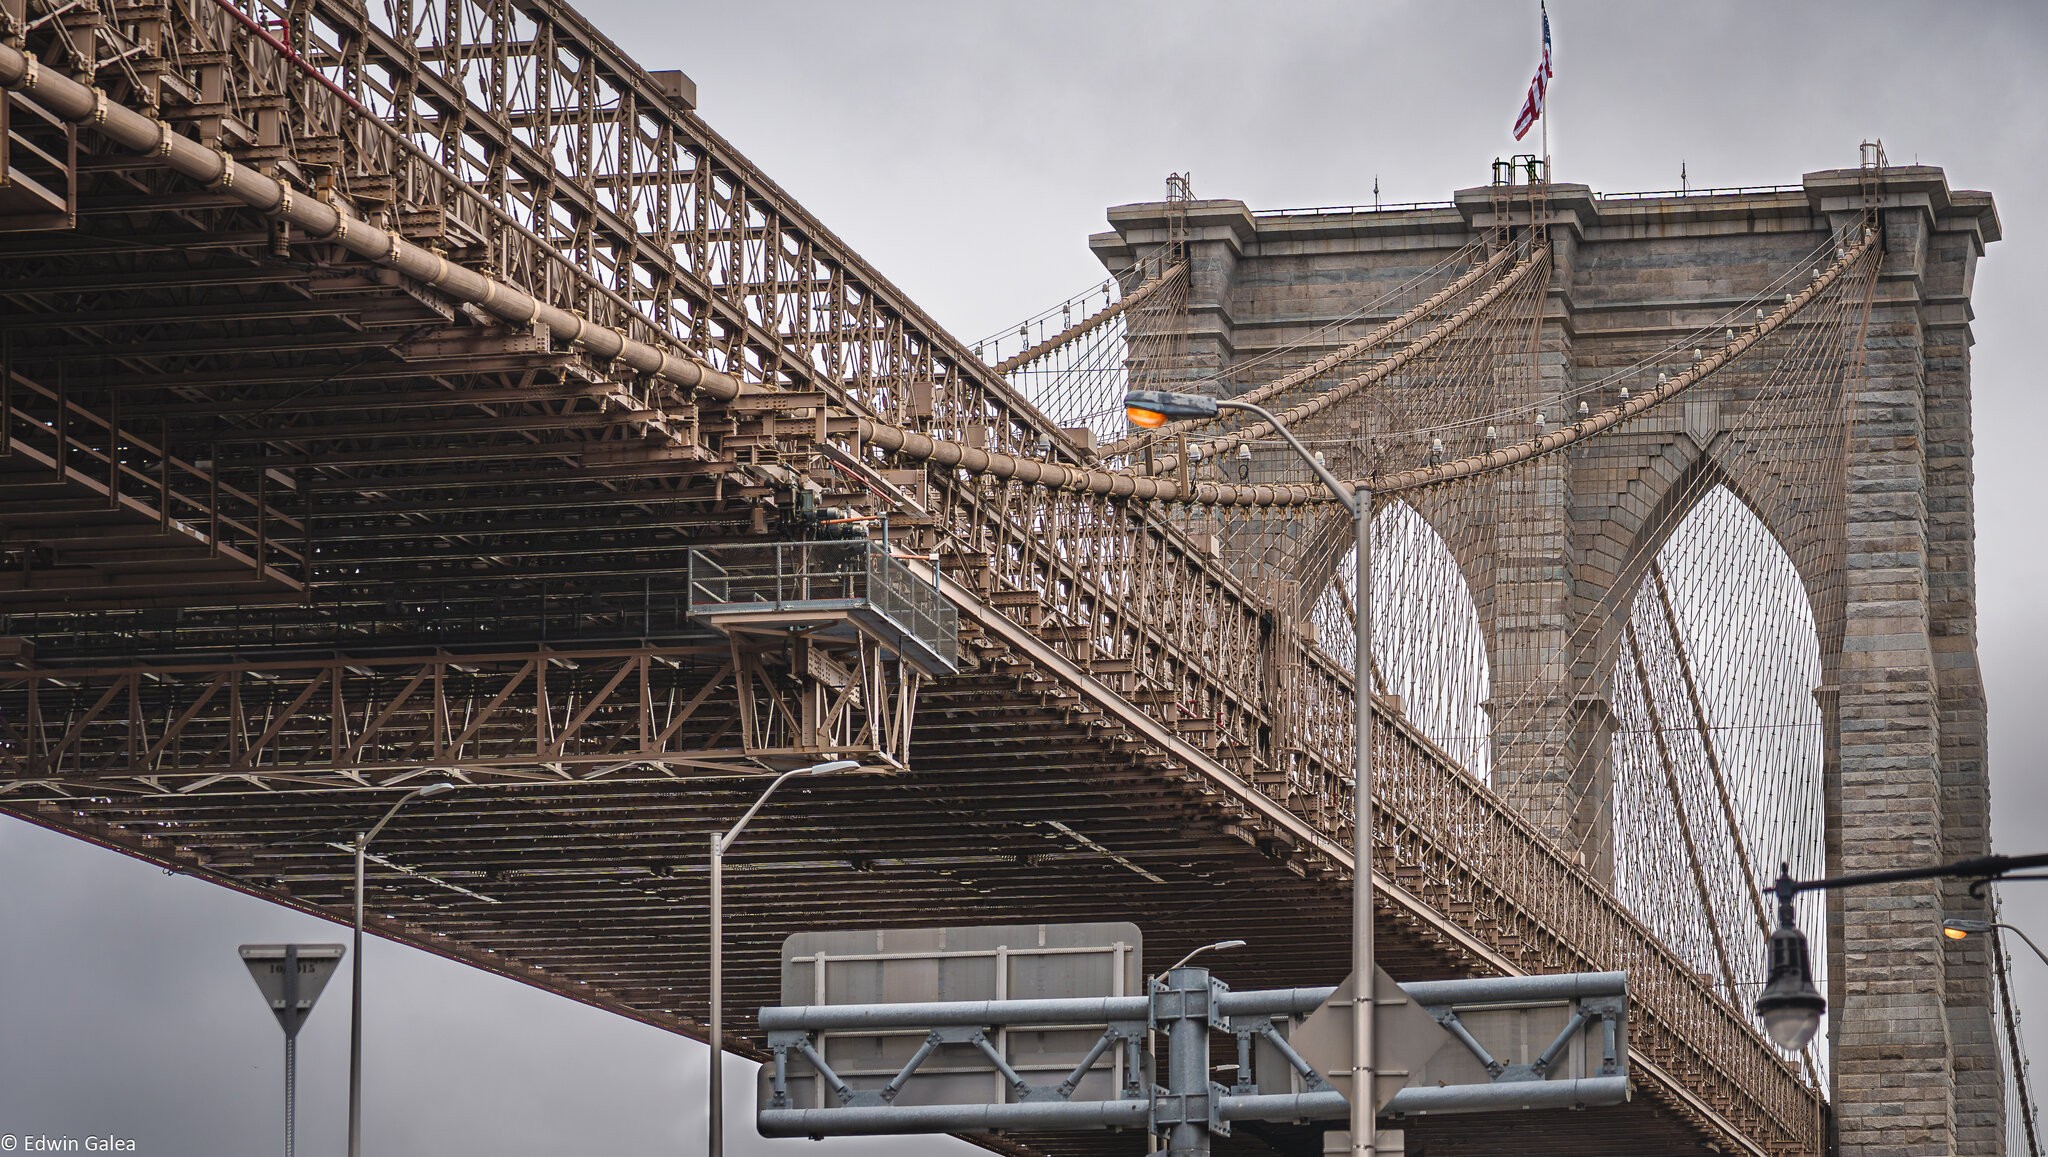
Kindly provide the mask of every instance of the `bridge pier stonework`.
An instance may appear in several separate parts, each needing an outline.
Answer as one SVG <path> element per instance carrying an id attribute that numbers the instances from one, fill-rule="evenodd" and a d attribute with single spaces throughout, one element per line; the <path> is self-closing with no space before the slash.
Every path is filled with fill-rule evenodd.
<path id="1" fill-rule="evenodd" d="M 1544 410 L 1561 422 L 1567 394 L 1707 323 L 1791 271 L 1874 206 L 1885 244 L 1860 359 L 1840 399 L 1839 474 L 1821 485 L 1789 468 L 1777 485 L 1738 493 L 1791 559 L 1811 605 L 1820 658 L 1821 764 L 1827 871 L 1856 872 L 1989 851 L 1984 695 L 1976 657 L 1969 367 L 1970 292 L 1975 262 L 2001 233 L 1989 194 L 1951 189 L 1941 169 L 1918 166 L 1808 173 L 1799 186 L 1611 198 L 1565 183 L 1505 203 L 1498 188 L 1464 189 L 1450 204 L 1257 212 L 1234 200 L 1197 200 L 1185 206 L 1190 358 L 1234 393 L 1251 389 L 1368 331 L 1382 316 L 1357 316 L 1360 307 L 1477 238 L 1497 233 L 1502 211 L 1544 221 L 1552 257 L 1532 372 L 1500 406 Z M 1614 878 L 1611 656 L 1651 557 L 1712 484 L 1739 485 L 1719 466 L 1730 454 L 1812 455 L 1802 436 L 1744 423 L 1756 401 L 1736 382 L 1709 381 L 1660 418 L 1557 458 L 1521 480 L 1515 522 L 1458 551 L 1486 643 L 1494 711 L 1493 787 L 1602 879 Z M 1951 948 L 1937 934 L 1944 915 L 1984 915 L 1965 887 L 1929 883 L 1833 894 L 1828 910 L 1829 1068 L 1840 1153 L 1851 1156 L 2003 1153 L 2003 1093 L 1984 956 Z M 1092 245 L 1118 273 L 1169 235 L 1165 204 L 1118 206 Z M 1511 710 L 1570 714 L 1546 735 L 1501 716 Z M 1776 866 L 1779 849 L 1751 848 L 1758 873 Z M 1738 960 L 1738 976 L 1758 973 L 1762 961 Z"/>

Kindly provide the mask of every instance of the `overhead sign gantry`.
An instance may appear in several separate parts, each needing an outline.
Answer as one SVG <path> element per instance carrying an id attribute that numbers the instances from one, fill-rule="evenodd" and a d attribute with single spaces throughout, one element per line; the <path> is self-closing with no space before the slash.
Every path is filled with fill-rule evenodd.
<path id="1" fill-rule="evenodd" d="M 762 1070 L 757 1124 L 765 1137 L 1146 1128 L 1173 1153 L 1202 1153 L 1237 1120 L 1336 1121 L 1348 1116 L 1350 986 L 1237 991 L 1201 967 L 1178 967 L 1138 985 L 1141 944 L 1133 925 L 1036 926 L 802 934 L 784 942 L 784 1005 L 760 1010 L 772 1059 Z M 1621 972 L 1400 983 L 1378 974 L 1379 1119 L 1392 1124 L 1407 1116 L 1619 1104 L 1627 1099 L 1627 985 Z M 1237 1039 L 1233 1083 L 1219 1084 L 1209 1047 L 1216 1031 Z"/>

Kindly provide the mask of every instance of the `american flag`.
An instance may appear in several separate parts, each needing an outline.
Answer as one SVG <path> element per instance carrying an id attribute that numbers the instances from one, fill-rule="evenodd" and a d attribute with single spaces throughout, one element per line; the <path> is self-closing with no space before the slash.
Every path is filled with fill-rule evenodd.
<path id="1" fill-rule="evenodd" d="M 1542 59 L 1530 84 L 1525 102 L 1515 124 L 1513 137 L 1519 142 L 1543 114 L 1548 79 L 1552 78 L 1552 42 L 1546 7 L 1540 6 L 1542 10 L 1543 44 Z"/>

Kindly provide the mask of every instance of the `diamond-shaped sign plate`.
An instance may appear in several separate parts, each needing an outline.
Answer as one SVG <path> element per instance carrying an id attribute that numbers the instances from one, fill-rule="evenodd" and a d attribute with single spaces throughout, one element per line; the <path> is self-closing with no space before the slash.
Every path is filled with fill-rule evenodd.
<path id="1" fill-rule="evenodd" d="M 1376 986 L 1374 1033 L 1377 1064 L 1375 1074 L 1376 1110 L 1384 1108 L 1391 1098 L 1408 1084 L 1414 1071 L 1449 1039 L 1426 1011 L 1408 999 L 1401 987 L 1384 970 L 1375 968 Z M 1289 1040 L 1300 1055 L 1349 1099 L 1352 1080 L 1352 1011 L 1356 1001 L 1356 973 L 1347 977 L 1325 1004 L 1289 1033 Z"/>
<path id="2" fill-rule="evenodd" d="M 1588 973 L 1397 983 L 1377 969 L 1374 1031 L 1376 1110 L 1384 1114 L 1428 1114 L 1616 1104 L 1627 1099 L 1626 977 L 1621 973 Z M 1350 1097 L 1354 976 L 1287 1036 L 1301 1059 Z M 1260 1063 L 1256 1072 L 1283 1071 Z"/>

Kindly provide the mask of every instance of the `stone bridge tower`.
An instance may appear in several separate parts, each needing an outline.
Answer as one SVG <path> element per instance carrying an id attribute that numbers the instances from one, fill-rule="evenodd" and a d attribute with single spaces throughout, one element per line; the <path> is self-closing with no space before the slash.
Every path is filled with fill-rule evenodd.
<path id="1" fill-rule="evenodd" d="M 1822 549 L 1796 519 L 1760 500 L 1750 504 L 1794 561 L 1813 601 L 1820 648 L 1828 871 L 1850 873 L 1989 851 L 1984 695 L 1977 661 L 1969 353 L 1973 267 L 2000 227 L 1990 195 L 1953 189 L 1937 167 L 1884 168 L 1877 194 L 1885 249 L 1859 375 L 1848 384 L 1844 548 Z M 2003 1097 L 1983 955 L 1946 946 L 1936 933 L 1945 914 L 1980 914 L 1965 888 L 1935 882 L 1833 895 L 1828 913 L 1833 1100 L 1843 1155 L 1993 1154 L 2003 1151 Z M 1580 185 L 1548 185 L 1546 214 L 1553 255 L 1531 403 L 1555 402 L 1631 349 L 1690 331 L 1753 294 L 1867 208 L 1868 171 L 1811 172 L 1797 187 L 1605 198 Z M 1481 186 L 1440 205 L 1254 213 L 1237 200 L 1194 200 L 1184 208 L 1193 368 L 1231 380 L 1231 366 L 1264 356 L 1275 374 L 1363 333 L 1376 318 L 1326 332 L 1322 347 L 1296 344 L 1496 226 L 1500 190 Z M 1519 606 L 1535 598 L 1545 613 L 1510 627 L 1486 620 L 1487 593 L 1474 587 L 1498 693 L 1518 650 L 1569 652 L 1610 631 L 1627 609 L 1606 592 L 1635 590 L 1626 561 L 1655 552 L 1663 511 L 1696 472 L 1714 469 L 1715 446 L 1745 402 L 1709 380 L 1658 427 L 1559 462 L 1541 501 L 1515 528 L 1518 563 L 1492 565 L 1488 582 L 1521 584 Z M 1586 848 L 1595 872 L 1612 863 L 1601 702 L 1592 702 L 1572 761 L 1546 760 L 1495 749 L 1494 786 L 1566 846 Z M 1119 273 L 1170 235 L 1164 204 L 1118 206 L 1093 247 Z"/>

